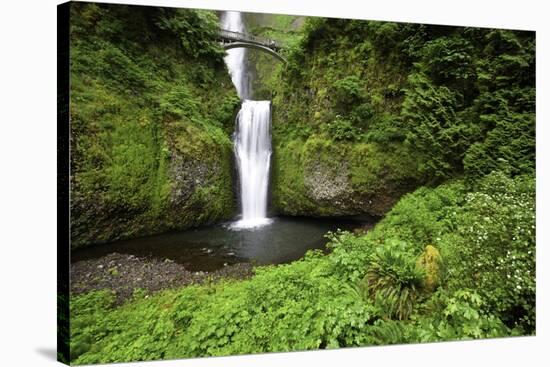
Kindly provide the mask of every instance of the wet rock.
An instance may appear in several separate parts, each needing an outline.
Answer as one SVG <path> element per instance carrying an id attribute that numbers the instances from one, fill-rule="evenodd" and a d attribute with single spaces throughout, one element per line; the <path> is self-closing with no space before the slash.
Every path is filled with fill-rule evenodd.
<path id="1" fill-rule="evenodd" d="M 243 279 L 252 276 L 253 265 L 246 263 L 239 263 L 232 265 L 225 263 L 223 268 L 212 272 L 200 271 L 191 271 L 170 259 L 162 260 L 151 258 L 140 258 L 130 255 L 113 253 L 100 258 L 76 262 L 71 264 L 71 294 L 79 294 L 101 289 L 109 289 L 115 291 L 117 304 L 121 304 L 133 294 L 134 289 L 140 288 L 150 292 L 156 292 L 163 289 L 183 287 L 192 284 L 200 284 L 206 281 L 214 281 L 226 278 Z"/>

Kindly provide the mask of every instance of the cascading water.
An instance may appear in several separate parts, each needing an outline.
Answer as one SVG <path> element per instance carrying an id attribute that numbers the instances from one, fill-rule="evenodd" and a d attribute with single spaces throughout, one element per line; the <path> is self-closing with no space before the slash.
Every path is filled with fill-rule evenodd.
<path id="1" fill-rule="evenodd" d="M 249 98 L 249 83 L 248 74 L 246 68 L 246 48 L 236 48 L 234 49 L 227 50 L 227 55 L 224 60 L 230 72 L 233 83 L 237 90 L 238 94 L 241 99 Z M 243 22 L 241 12 L 227 11 L 222 14 L 221 21 L 223 29 L 235 32 L 245 33 L 245 27 Z"/>
<path id="2" fill-rule="evenodd" d="M 230 49 L 225 60 L 238 93 L 243 102 L 236 120 L 236 129 L 234 137 L 234 147 L 240 182 L 240 193 L 242 212 L 242 219 L 230 225 L 233 229 L 260 227 L 271 222 L 267 215 L 267 206 L 271 149 L 271 136 L 270 132 L 271 118 L 271 106 L 270 101 L 257 101 L 249 100 L 249 82 L 246 64 L 246 49 L 242 48 Z M 225 30 L 246 33 L 241 13 L 237 12 L 225 12 L 222 17 L 222 25 Z"/>
<path id="3" fill-rule="evenodd" d="M 239 174 L 242 211 L 242 219 L 234 224 L 235 227 L 246 228 L 261 226 L 270 222 L 266 216 L 267 212 L 267 204 L 271 150 L 270 121 L 270 101 L 257 101 L 245 100 L 237 117 L 237 127 L 234 144 Z"/>

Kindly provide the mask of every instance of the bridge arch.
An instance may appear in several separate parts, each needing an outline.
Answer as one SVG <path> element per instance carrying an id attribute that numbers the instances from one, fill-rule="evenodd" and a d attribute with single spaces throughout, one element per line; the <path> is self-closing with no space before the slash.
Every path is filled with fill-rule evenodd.
<path id="1" fill-rule="evenodd" d="M 266 46 L 261 45 L 261 44 L 245 42 L 237 41 L 238 42 L 233 42 L 224 44 L 223 47 L 226 51 L 227 50 L 235 48 L 245 48 L 256 49 L 267 53 L 273 56 L 279 60 L 285 63 L 288 61 L 282 56 L 278 53 L 272 49 Z"/>

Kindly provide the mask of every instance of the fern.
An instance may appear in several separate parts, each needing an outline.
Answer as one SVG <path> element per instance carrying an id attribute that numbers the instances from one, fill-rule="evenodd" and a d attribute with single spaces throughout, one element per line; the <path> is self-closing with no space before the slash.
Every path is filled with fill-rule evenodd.
<path id="1" fill-rule="evenodd" d="M 412 312 L 414 305 L 420 294 L 425 275 L 424 270 L 416 264 L 415 258 L 410 252 L 406 250 L 404 242 L 391 242 L 378 248 L 373 256 L 367 273 L 363 280 L 363 289 L 368 289 L 368 296 L 373 299 L 386 310 L 389 316 L 401 320 L 408 319 Z M 363 294 L 364 298 L 367 294 L 364 290 Z"/>

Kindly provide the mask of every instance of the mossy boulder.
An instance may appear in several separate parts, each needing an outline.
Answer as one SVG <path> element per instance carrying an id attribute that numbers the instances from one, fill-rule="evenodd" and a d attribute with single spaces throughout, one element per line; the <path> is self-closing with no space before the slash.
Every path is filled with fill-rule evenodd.
<path id="1" fill-rule="evenodd" d="M 443 268 L 443 261 L 441 256 L 439 252 L 435 247 L 431 245 L 427 245 L 424 251 L 417 260 L 417 265 L 422 268 L 423 268 L 425 272 L 425 276 L 423 284 L 423 288 L 428 292 L 432 292 L 440 285 Z"/>

